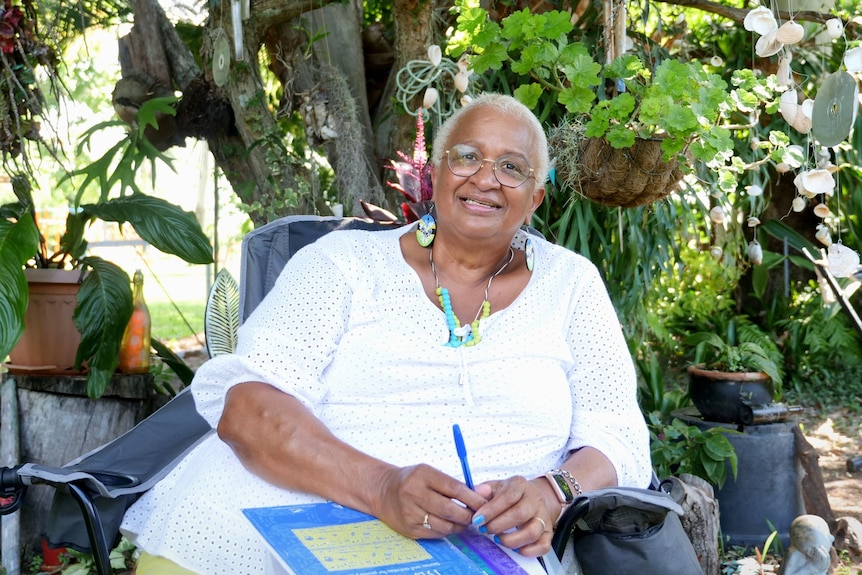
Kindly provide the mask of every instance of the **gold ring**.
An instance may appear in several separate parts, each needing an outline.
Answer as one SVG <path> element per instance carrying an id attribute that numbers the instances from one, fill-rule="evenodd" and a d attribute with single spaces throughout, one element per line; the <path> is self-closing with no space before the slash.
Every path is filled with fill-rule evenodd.
<path id="1" fill-rule="evenodd" d="M 426 529 L 431 530 L 432 528 L 430 524 L 428 523 L 429 513 L 426 512 L 423 519 L 423 524 L 422 526 Z"/>
<path id="2" fill-rule="evenodd" d="M 543 531 L 543 533 L 547 531 L 547 526 L 544 520 L 540 517 L 536 516 L 535 519 L 539 521 L 542 525 Z"/>

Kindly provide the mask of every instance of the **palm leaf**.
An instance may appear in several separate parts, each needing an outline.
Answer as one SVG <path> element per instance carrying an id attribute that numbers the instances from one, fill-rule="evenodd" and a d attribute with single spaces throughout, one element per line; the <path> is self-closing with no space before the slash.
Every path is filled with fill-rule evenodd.
<path id="1" fill-rule="evenodd" d="M 237 282 L 226 269 L 222 269 L 217 274 L 209 295 L 205 313 L 205 322 L 204 327 L 207 350 L 210 357 L 227 353 L 232 353 L 236 348 L 239 323 L 239 288 Z"/>

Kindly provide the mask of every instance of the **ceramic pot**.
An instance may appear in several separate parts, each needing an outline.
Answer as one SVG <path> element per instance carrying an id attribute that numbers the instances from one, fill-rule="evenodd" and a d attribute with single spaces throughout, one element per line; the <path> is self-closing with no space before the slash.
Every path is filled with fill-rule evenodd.
<path id="1" fill-rule="evenodd" d="M 29 290 L 29 302 L 25 317 L 25 330 L 17 345 L 10 353 L 9 370 L 14 373 L 46 374 L 75 373 L 74 367 L 77 350 L 81 340 L 81 336 L 74 324 L 72 318 L 83 273 L 79 270 L 37 269 L 25 269 Z"/>
<path id="2" fill-rule="evenodd" d="M 743 423 L 740 419 L 740 408 L 746 404 L 753 405 L 770 404 L 773 399 L 773 385 L 769 376 L 761 372 L 723 372 L 704 369 L 698 366 L 689 366 L 689 396 L 703 418 L 708 421 L 732 423 Z"/>

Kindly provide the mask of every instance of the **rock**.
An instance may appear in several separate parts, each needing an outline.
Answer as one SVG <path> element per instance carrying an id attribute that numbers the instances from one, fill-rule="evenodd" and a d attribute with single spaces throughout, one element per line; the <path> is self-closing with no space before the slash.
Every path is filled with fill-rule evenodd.
<path id="1" fill-rule="evenodd" d="M 834 547 L 839 550 L 845 550 L 858 557 L 862 556 L 862 522 L 852 517 L 841 517 L 836 520 L 836 525 L 834 533 L 835 540 Z"/>

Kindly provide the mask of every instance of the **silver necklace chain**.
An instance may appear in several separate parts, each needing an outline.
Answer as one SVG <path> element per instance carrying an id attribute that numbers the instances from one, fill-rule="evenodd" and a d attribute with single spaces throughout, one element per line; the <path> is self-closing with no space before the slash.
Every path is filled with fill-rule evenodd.
<path id="1" fill-rule="evenodd" d="M 510 245 L 509 250 L 509 257 L 496 272 L 491 275 L 485 288 L 483 301 L 480 305 L 474 320 L 478 320 L 483 310 L 485 301 L 488 301 L 489 293 L 490 288 L 494 279 L 506 269 L 510 265 L 514 258 L 514 250 Z M 433 243 L 429 251 L 429 259 L 432 273 L 435 279 L 435 288 L 441 288 L 433 258 Z"/>

